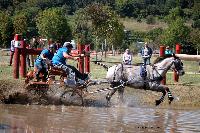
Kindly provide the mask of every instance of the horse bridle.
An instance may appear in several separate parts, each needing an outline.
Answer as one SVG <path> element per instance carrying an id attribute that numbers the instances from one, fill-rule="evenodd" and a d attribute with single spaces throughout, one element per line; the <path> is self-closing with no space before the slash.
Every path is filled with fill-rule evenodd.
<path id="1" fill-rule="evenodd" d="M 155 69 L 158 67 L 154 65 L 152 66 L 153 68 L 151 69 L 155 70 L 155 71 L 159 76 L 158 77 L 154 77 L 154 73 L 152 72 L 153 77 L 152 81 L 162 81 L 163 80 L 163 76 L 157 71 L 160 70 L 169 70 L 174 63 L 175 62 L 174 59 L 172 63 L 170 63 L 172 64 L 167 67 L 162 69 L 157 68 L 159 69 Z"/>
<path id="2" fill-rule="evenodd" d="M 173 60 L 174 68 L 173 70 L 176 72 L 177 72 L 183 67 L 183 63 L 181 61 L 180 64 L 176 64 L 176 62 L 175 64 L 176 60 L 180 60 L 181 59 L 176 59 L 176 57 L 174 62 Z"/>

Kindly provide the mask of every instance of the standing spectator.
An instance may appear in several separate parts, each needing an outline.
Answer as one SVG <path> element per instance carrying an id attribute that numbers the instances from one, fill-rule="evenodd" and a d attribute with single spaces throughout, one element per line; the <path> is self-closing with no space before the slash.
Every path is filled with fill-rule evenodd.
<path id="1" fill-rule="evenodd" d="M 152 55 L 152 49 L 149 47 L 147 42 L 145 42 L 144 47 L 143 46 L 140 52 L 142 56 L 143 60 L 143 64 L 146 65 L 150 65 L 150 59 Z"/>
<path id="2" fill-rule="evenodd" d="M 12 62 L 14 54 L 14 48 L 15 50 L 14 46 L 15 42 L 14 40 L 11 41 L 10 54 L 10 59 L 9 66 L 13 65 L 12 64 Z"/>
<path id="3" fill-rule="evenodd" d="M 37 38 L 35 36 L 31 39 L 30 44 L 30 48 L 32 48 L 37 49 L 39 44 Z M 31 62 L 31 66 L 33 67 L 34 66 L 34 62 L 37 57 L 37 55 L 31 55 L 31 60 L 30 58 Z"/>
<path id="4" fill-rule="evenodd" d="M 126 65 L 131 65 L 132 60 L 132 56 L 129 49 L 126 49 L 123 55 L 123 63 Z"/>
<path id="5" fill-rule="evenodd" d="M 172 55 L 172 51 L 169 46 L 167 46 L 165 52 L 166 57 L 167 56 L 171 56 Z"/>

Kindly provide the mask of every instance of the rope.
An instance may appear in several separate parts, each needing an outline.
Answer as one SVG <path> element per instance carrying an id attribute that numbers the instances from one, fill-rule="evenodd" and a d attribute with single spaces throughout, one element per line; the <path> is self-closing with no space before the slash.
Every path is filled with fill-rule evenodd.
<path id="1" fill-rule="evenodd" d="M 113 87 L 107 88 L 103 88 L 92 92 L 88 92 L 88 94 L 92 94 L 96 93 L 103 92 L 111 90 L 116 89 L 120 87 L 124 87 L 124 83 L 123 83 L 118 86 L 111 88 Z"/>
<path id="2" fill-rule="evenodd" d="M 109 66 L 108 65 L 101 63 L 97 61 L 93 61 L 94 63 L 98 65 L 103 66 L 103 68 L 105 68 L 108 72 Z"/>

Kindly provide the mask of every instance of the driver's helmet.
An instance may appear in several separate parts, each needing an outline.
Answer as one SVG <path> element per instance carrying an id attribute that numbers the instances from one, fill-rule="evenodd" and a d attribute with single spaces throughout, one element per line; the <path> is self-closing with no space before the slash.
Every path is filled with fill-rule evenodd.
<path id="1" fill-rule="evenodd" d="M 49 47 L 49 49 L 55 49 L 56 50 L 57 49 L 57 45 L 55 44 L 50 44 Z"/>
<path id="2" fill-rule="evenodd" d="M 65 42 L 63 45 L 63 47 L 72 48 L 73 48 L 73 45 L 69 42 Z"/>

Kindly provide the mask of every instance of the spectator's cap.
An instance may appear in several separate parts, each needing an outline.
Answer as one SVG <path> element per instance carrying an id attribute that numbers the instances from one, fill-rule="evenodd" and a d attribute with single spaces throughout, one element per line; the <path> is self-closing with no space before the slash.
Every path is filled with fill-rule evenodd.
<path id="1" fill-rule="evenodd" d="M 128 49 L 126 49 L 126 51 L 131 51 Z"/>
<path id="2" fill-rule="evenodd" d="M 166 49 L 169 49 L 169 46 L 166 46 Z"/>
<path id="3" fill-rule="evenodd" d="M 148 45 L 148 43 L 146 42 L 143 44 Z"/>
<path id="4" fill-rule="evenodd" d="M 73 48 L 73 44 L 72 46 L 71 42 L 66 42 L 62 45 L 64 46 L 62 47 Z"/>
<path id="5" fill-rule="evenodd" d="M 49 49 L 57 49 L 57 45 L 55 44 L 50 44 L 49 47 Z"/>

